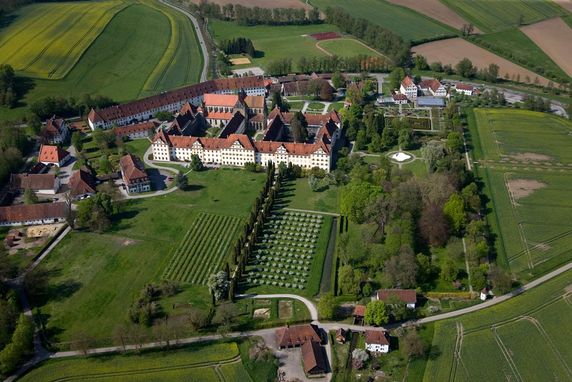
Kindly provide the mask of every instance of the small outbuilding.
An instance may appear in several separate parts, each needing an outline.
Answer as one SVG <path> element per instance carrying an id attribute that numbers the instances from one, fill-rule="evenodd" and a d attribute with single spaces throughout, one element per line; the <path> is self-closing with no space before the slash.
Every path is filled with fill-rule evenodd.
<path id="1" fill-rule="evenodd" d="M 339 328 L 336 332 L 335 337 L 336 341 L 341 344 L 344 344 L 346 341 L 347 336 L 348 332 L 342 328 Z"/>

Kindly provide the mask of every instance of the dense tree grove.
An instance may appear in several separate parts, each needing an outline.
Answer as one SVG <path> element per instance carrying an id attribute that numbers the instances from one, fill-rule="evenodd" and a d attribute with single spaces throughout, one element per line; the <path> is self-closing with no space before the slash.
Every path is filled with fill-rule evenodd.
<path id="1" fill-rule="evenodd" d="M 240 37 L 230 40 L 222 40 L 218 45 L 221 50 L 226 54 L 238 54 L 243 53 L 247 54 L 252 57 L 256 56 L 255 55 L 255 50 L 254 46 L 252 42 L 249 38 Z"/>
<path id="2" fill-rule="evenodd" d="M 118 206 L 110 194 L 103 192 L 99 192 L 94 196 L 85 200 L 78 204 L 77 215 L 77 222 L 79 226 L 100 233 L 108 230 L 111 226 L 111 217 L 118 212 Z"/>
<path id="3" fill-rule="evenodd" d="M 23 128 L 13 127 L 8 124 L 0 124 L 0 186 L 4 185 L 12 172 L 17 172 L 23 162 L 23 154 L 26 153 L 31 146 L 31 141 L 29 141 Z"/>
<path id="4" fill-rule="evenodd" d="M 358 19 L 353 17 L 343 9 L 338 7 L 334 8 L 328 7 L 325 11 L 326 18 L 325 22 L 336 25 L 345 32 L 350 34 L 362 40 L 370 46 L 380 51 L 391 58 L 396 65 L 404 64 L 409 56 L 409 43 L 403 40 L 400 36 L 389 30 L 362 18 Z"/>
<path id="5" fill-rule="evenodd" d="M 16 106 L 18 98 L 18 93 L 16 83 L 16 76 L 14 70 L 10 65 L 6 64 L 2 64 L 0 67 L 0 106 L 5 106 L 12 107 Z"/>
<path id="6" fill-rule="evenodd" d="M 222 6 L 219 4 L 202 1 L 198 4 L 190 3 L 191 10 L 196 13 L 205 18 L 207 17 L 225 20 L 234 20 L 240 25 L 296 25 L 321 23 L 319 12 L 316 8 L 312 8 L 309 12 L 302 8 L 272 8 L 246 7 L 239 4 L 227 4 Z"/>
<path id="7" fill-rule="evenodd" d="M 92 108 L 102 108 L 114 105 L 114 101 L 107 97 L 98 95 L 92 96 L 88 94 L 84 94 L 78 99 L 72 97 L 68 98 L 60 97 L 46 97 L 31 104 L 30 110 L 40 118 L 42 119 L 46 119 L 54 115 L 57 115 L 63 117 L 70 117 L 87 114 Z"/>

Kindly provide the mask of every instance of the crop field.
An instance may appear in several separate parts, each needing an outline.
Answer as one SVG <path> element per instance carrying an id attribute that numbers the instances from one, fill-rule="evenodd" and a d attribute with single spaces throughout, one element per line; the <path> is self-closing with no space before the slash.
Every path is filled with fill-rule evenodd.
<path id="1" fill-rule="evenodd" d="M 555 2 L 563 8 L 567 10 L 572 13 L 572 0 L 554 0 L 554 2 Z"/>
<path id="2" fill-rule="evenodd" d="M 265 68 L 267 64 L 275 60 L 286 59 L 292 59 L 294 68 L 299 57 L 307 57 L 326 56 L 327 54 L 316 47 L 316 41 L 308 35 L 323 32 L 338 31 L 338 28 L 329 24 L 307 25 L 269 26 L 264 25 L 248 26 L 241 26 L 234 22 L 217 20 L 210 20 L 209 24 L 215 40 L 218 41 L 235 38 L 236 36 L 245 37 L 251 39 L 257 52 L 256 56 L 253 59 L 253 66 L 260 66 Z"/>
<path id="3" fill-rule="evenodd" d="M 485 68 L 492 63 L 499 65 L 499 76 L 504 78 L 507 73 L 512 80 L 519 82 L 525 82 L 534 83 L 536 77 L 541 85 L 548 85 L 549 80 L 539 75 L 489 51 L 460 38 L 450 39 L 430 42 L 416 46 L 412 49 L 414 53 L 422 55 L 426 57 L 429 63 L 438 62 L 454 66 L 464 58 L 469 58 L 477 68 Z"/>
<path id="4" fill-rule="evenodd" d="M 477 1 L 469 0 L 442 0 L 444 4 L 458 13 L 462 17 L 478 27 L 482 31 L 486 33 L 499 31 L 524 24 L 531 24 L 552 17 L 566 15 L 565 10 L 552 1 L 542 1 L 508 0 L 501 1 L 493 0 L 481 0 Z"/>
<path id="5" fill-rule="evenodd" d="M 249 285 L 265 285 L 283 288 L 289 288 L 301 290 L 305 289 L 310 275 L 310 269 L 316 256 L 318 240 L 324 224 L 324 217 L 321 215 L 298 212 L 287 211 L 282 213 L 272 213 L 264 225 L 263 232 L 256 245 L 246 280 Z"/>
<path id="6" fill-rule="evenodd" d="M 451 9 L 446 6 L 439 0 L 426 0 L 422 1 L 414 0 L 387 0 L 391 3 L 409 8 L 415 11 L 428 16 L 440 22 L 459 30 L 468 22 Z M 475 27 L 475 33 L 479 33 L 479 29 Z"/>
<path id="7" fill-rule="evenodd" d="M 340 7 L 344 9 L 354 17 L 359 18 L 363 18 L 388 29 L 402 36 L 405 40 L 416 41 L 446 37 L 455 35 L 456 31 L 455 29 L 405 7 L 397 6 L 386 1 L 370 0 L 312 0 L 312 4 L 318 7 L 323 11 L 328 7 Z"/>
<path id="8" fill-rule="evenodd" d="M 172 256 L 171 260 L 163 275 L 165 279 L 181 282 L 206 285 L 208 277 L 220 267 L 224 261 L 233 240 L 237 234 L 241 219 L 237 217 L 201 213 L 193 223 Z"/>
<path id="9" fill-rule="evenodd" d="M 435 333 L 433 337 L 433 347 L 440 350 L 438 357 L 429 357 L 423 381 L 515 380 L 519 381 L 538 380 L 570 380 L 572 376 L 572 351 L 569 345 L 572 338 L 572 322 L 566 318 L 572 314 L 572 270 L 567 272 L 513 299 L 479 312 L 469 314 L 453 320 L 435 322 Z"/>
<path id="10" fill-rule="evenodd" d="M 185 234 L 202 213 L 210 214 L 214 213 L 245 218 L 251 209 L 252 203 L 263 185 L 264 175 L 237 170 L 225 170 L 193 172 L 188 175 L 191 191 L 176 191 L 167 195 L 128 201 L 122 204 L 121 213 L 114 221 L 111 230 L 103 234 L 80 231 L 73 231 L 64 238 L 34 272 L 34 276 L 44 279 L 46 286 L 30 296 L 31 303 L 46 315 L 46 332 L 51 343 L 59 349 L 69 349 L 69 343 L 75 341 L 82 332 L 88 335 L 100 346 L 110 346 L 112 342 L 111 334 L 116 326 L 126 321 L 129 307 L 146 283 L 159 283 L 174 253 Z M 183 284 L 181 293 L 168 300 L 173 303 L 182 302 L 208 306 L 210 301 L 207 286 Z M 172 304 L 165 304 L 165 311 L 169 310 Z"/>
<path id="11" fill-rule="evenodd" d="M 532 25 L 523 27 L 520 29 L 553 60 L 572 78 L 572 49 L 562 49 L 569 45 L 572 40 L 572 28 L 565 23 L 561 18 L 555 18 Z"/>
<path id="12" fill-rule="evenodd" d="M 310 5 L 304 2 L 297 0 L 238 0 L 240 1 L 232 0 L 210 0 L 209 3 L 214 3 L 223 6 L 227 4 L 239 4 L 246 7 L 273 8 L 296 8 L 309 10 L 311 7 Z M 193 3 L 198 4 L 202 1 L 199 0 L 192 0 Z"/>
<path id="13" fill-rule="evenodd" d="M 7 27 L 0 30 L 0 64 L 10 63 L 19 74 L 32 77 L 58 79 L 64 77 L 73 67 L 80 58 L 84 52 L 104 29 L 110 20 L 128 4 L 123 1 L 103 1 L 94 3 L 80 2 L 45 4 L 36 4 L 25 7 L 18 11 L 14 22 Z"/>
<path id="14" fill-rule="evenodd" d="M 554 58 L 548 55 L 525 33 L 527 26 L 521 29 L 516 28 L 510 29 L 495 33 L 473 37 L 480 41 L 486 49 L 491 49 L 506 58 L 518 64 L 524 65 L 539 75 L 546 74 L 547 78 L 551 74 L 564 79 L 568 78 L 567 74 L 562 68 L 566 67 L 566 64 L 560 66 L 553 60 Z M 558 49 L 557 55 L 566 57 L 567 49 Z M 550 35 L 551 40 L 557 39 L 556 35 Z M 565 46 L 553 44 L 552 47 Z M 536 29 L 535 24 L 529 27 Z M 562 22 L 565 27 L 568 26 Z M 572 36 L 572 29 L 570 29 L 571 34 Z"/>
<path id="15" fill-rule="evenodd" d="M 46 381 L 44 382 L 97 380 L 114 381 L 171 381 L 178 380 L 215 382 L 234 381 L 240 380 L 246 382 L 251 381 L 249 374 L 241 363 L 237 343 L 231 342 L 192 346 L 177 350 L 145 353 L 140 355 L 130 354 L 126 355 L 101 356 L 85 358 L 51 360 L 25 375 L 20 381 Z"/>
<path id="16" fill-rule="evenodd" d="M 572 196 L 572 155 L 569 150 L 572 123 L 551 115 L 526 111 L 482 109 L 475 109 L 475 123 L 471 128 L 475 157 L 478 161 L 478 171 L 485 181 L 485 190 L 492 201 L 489 222 L 497 235 L 496 246 L 499 262 L 507 267 L 520 278 L 526 280 L 542 274 L 563 263 L 572 259 L 572 224 L 568 218 L 572 212 L 572 205 L 568 202 Z"/>
<path id="17" fill-rule="evenodd" d="M 316 43 L 316 46 L 324 50 L 331 55 L 336 55 L 340 57 L 349 57 L 361 55 L 374 56 L 383 56 L 382 54 L 358 40 L 351 38 L 342 38 L 336 39 L 324 40 Z"/>

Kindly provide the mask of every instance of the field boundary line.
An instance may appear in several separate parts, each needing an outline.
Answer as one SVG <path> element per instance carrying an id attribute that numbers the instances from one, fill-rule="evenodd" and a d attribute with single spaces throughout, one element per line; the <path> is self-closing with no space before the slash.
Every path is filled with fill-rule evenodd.
<path id="1" fill-rule="evenodd" d="M 286 207 L 282 209 L 286 211 L 300 212 L 309 213 L 326 215 L 338 217 L 341 216 L 339 213 L 325 212 L 313 210 L 311 210 L 299 209 Z"/>
<path id="2" fill-rule="evenodd" d="M 539 333 L 546 341 L 553 352 L 557 357 L 564 367 L 568 373 L 572 380 L 572 371 L 562 356 L 562 355 L 556 346 L 553 341 L 545 330 L 542 325 L 536 318 L 529 316 L 523 316 L 523 319 L 529 321 L 535 326 Z"/>
<path id="3" fill-rule="evenodd" d="M 499 335 L 497 331 L 497 327 L 493 326 L 491 329 L 493 333 L 493 336 L 503 355 L 509 366 L 509 367 L 518 381 L 524 381 L 518 370 L 515 363 L 510 354 L 510 352 L 503 342 Z"/>

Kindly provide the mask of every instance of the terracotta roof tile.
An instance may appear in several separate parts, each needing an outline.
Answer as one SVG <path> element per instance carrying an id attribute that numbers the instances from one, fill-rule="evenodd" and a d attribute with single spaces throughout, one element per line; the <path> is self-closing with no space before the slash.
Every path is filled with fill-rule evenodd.
<path id="1" fill-rule="evenodd" d="M 15 189 L 23 190 L 27 189 L 31 189 L 35 191 L 42 190 L 55 189 L 56 182 L 56 178 L 54 174 L 12 174 L 11 179 L 11 186 Z"/>
<path id="2" fill-rule="evenodd" d="M 159 124 L 151 120 L 146 122 L 140 123 L 130 125 L 120 126 L 113 129 L 115 136 L 122 137 L 127 136 L 134 133 L 138 133 L 148 131 L 154 131 Z"/>
<path id="3" fill-rule="evenodd" d="M 306 324 L 304 325 L 300 325 L 288 327 L 278 328 L 275 333 L 278 346 L 282 348 L 287 347 L 299 346 L 309 341 L 320 343 L 321 342 L 321 338 L 318 331 L 319 330 L 317 326 L 312 324 Z"/>
<path id="4" fill-rule="evenodd" d="M 304 343 L 301 348 L 303 366 L 305 373 L 311 374 L 315 374 L 324 373 L 327 371 L 327 364 L 324 353 L 323 349 L 318 342 L 310 341 Z"/>
<path id="5" fill-rule="evenodd" d="M 388 301 L 393 298 L 396 298 L 406 303 L 416 303 L 416 291 L 413 289 L 380 289 L 377 293 L 378 299 L 384 301 Z"/>
<path id="6" fill-rule="evenodd" d="M 39 160 L 40 162 L 55 163 L 59 163 L 61 160 L 69 155 L 69 152 L 66 151 L 57 146 L 51 145 L 43 145 L 40 147 Z"/>
<path id="7" fill-rule="evenodd" d="M 74 197 L 78 195 L 89 194 L 94 194 L 96 191 L 96 181 L 94 177 L 90 171 L 86 169 L 82 168 L 72 174 L 69 182 L 70 194 Z"/>
<path id="8" fill-rule="evenodd" d="M 127 154 L 120 159 L 120 166 L 127 182 L 129 184 L 142 181 L 148 181 L 148 175 L 146 174 L 144 166 L 139 159 L 135 156 L 131 154 Z"/>
<path id="9" fill-rule="evenodd" d="M 13 223 L 53 218 L 64 218 L 67 216 L 68 206 L 66 202 L 58 202 L 56 203 L 43 203 L 28 205 L 23 204 L 10 206 L 0 207 L 0 222 Z"/>
<path id="10" fill-rule="evenodd" d="M 385 331 L 381 330 L 366 330 L 365 333 L 365 342 L 366 344 L 370 344 L 389 345 L 389 341 L 387 337 L 387 333 Z"/>

